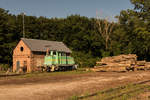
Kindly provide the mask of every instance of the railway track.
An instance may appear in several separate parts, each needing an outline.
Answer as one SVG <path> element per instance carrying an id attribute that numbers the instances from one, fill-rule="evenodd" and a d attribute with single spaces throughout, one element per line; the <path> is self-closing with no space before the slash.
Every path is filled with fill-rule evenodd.
<path id="1" fill-rule="evenodd" d="M 18 74 L 15 73 L 11 74 L 0 74 L 0 77 L 6 77 L 17 76 L 26 75 L 24 74 Z"/>
<path id="2" fill-rule="evenodd" d="M 150 80 L 148 80 L 139 82 L 129 85 L 127 85 L 115 88 L 102 91 L 94 93 L 84 96 L 77 97 L 77 100 L 85 100 L 89 98 L 91 98 L 95 96 L 96 96 L 100 95 L 98 96 L 103 98 L 100 98 L 100 100 L 116 100 L 114 99 L 119 98 L 125 95 L 128 95 L 128 97 L 132 97 L 129 95 L 135 93 L 139 91 L 141 92 L 145 92 L 150 91 L 150 85 L 145 85 L 146 83 L 150 83 Z M 105 94 L 110 95 L 106 97 L 103 97 Z M 131 87 L 133 88 L 128 88 Z M 111 95 L 114 94 L 116 95 Z M 121 92 L 122 91 L 124 92 Z"/>

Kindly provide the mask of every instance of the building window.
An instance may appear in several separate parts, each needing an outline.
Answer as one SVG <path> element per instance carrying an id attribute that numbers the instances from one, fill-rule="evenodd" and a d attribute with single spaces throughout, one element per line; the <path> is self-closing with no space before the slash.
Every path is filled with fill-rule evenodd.
<path id="1" fill-rule="evenodd" d="M 20 51 L 23 51 L 25 49 L 22 47 L 20 47 Z"/>

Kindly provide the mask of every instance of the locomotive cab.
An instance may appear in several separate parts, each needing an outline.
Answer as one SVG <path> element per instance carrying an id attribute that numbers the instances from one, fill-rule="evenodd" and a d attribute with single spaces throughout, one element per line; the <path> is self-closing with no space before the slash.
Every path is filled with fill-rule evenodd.
<path id="1" fill-rule="evenodd" d="M 48 72 L 53 71 L 60 71 L 71 70 L 75 68 L 75 65 L 74 58 L 70 56 L 70 53 L 61 52 L 53 50 L 54 51 L 51 51 L 47 50 L 46 56 L 44 58 L 44 64 L 46 68 L 46 69 Z"/>

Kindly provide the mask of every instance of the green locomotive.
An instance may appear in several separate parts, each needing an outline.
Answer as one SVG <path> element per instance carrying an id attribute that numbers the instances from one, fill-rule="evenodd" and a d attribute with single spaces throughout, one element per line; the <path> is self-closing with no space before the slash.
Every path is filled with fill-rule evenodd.
<path id="1" fill-rule="evenodd" d="M 46 55 L 44 59 L 44 64 L 46 68 L 46 69 L 48 72 L 53 71 L 62 71 L 76 69 L 77 67 L 75 64 L 74 58 L 70 56 L 70 53 L 61 52 L 57 51 L 50 51 L 48 49 Z"/>

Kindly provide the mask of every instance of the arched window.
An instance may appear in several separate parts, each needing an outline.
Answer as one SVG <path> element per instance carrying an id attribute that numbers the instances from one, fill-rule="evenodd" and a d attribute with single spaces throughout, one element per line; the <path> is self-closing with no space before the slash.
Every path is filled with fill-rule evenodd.
<path id="1" fill-rule="evenodd" d="M 25 49 L 22 47 L 20 47 L 20 51 L 23 51 Z"/>

